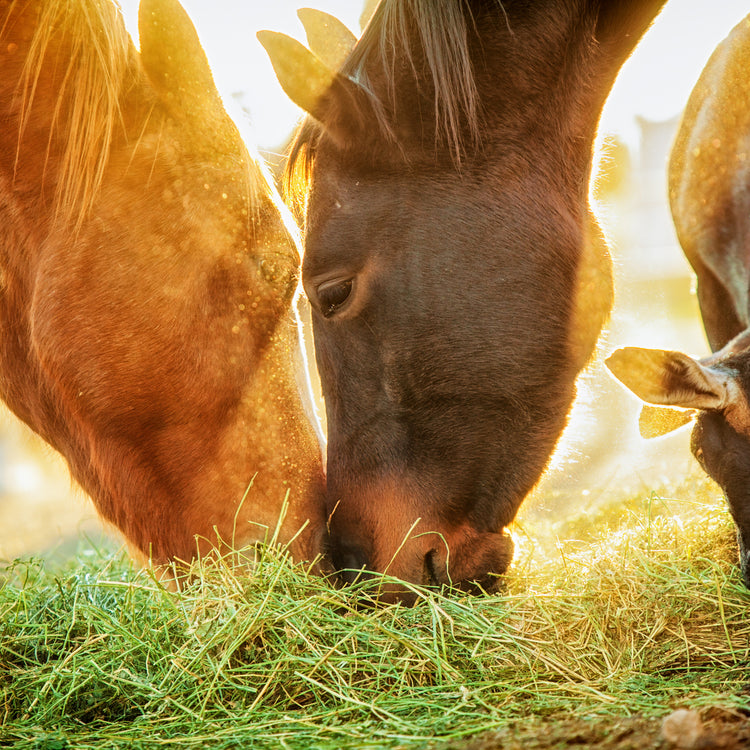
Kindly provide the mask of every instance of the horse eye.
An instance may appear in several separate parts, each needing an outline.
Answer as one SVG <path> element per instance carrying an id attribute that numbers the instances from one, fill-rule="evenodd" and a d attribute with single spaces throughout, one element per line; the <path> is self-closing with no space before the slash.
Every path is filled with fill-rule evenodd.
<path id="1" fill-rule="evenodd" d="M 321 284 L 317 290 L 317 295 L 322 313 L 326 318 L 331 316 L 346 302 L 350 295 L 353 283 L 352 279 L 337 280 Z"/>

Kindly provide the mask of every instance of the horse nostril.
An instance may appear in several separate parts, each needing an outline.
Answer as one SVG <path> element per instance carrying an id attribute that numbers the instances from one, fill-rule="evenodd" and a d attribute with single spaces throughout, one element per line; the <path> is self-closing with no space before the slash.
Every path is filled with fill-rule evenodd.
<path id="1" fill-rule="evenodd" d="M 368 559 L 363 549 L 357 546 L 344 544 L 339 546 L 333 550 L 332 555 L 333 562 L 335 567 L 339 573 L 340 578 L 347 584 L 352 584 L 363 577 L 363 571 L 367 570 Z"/>

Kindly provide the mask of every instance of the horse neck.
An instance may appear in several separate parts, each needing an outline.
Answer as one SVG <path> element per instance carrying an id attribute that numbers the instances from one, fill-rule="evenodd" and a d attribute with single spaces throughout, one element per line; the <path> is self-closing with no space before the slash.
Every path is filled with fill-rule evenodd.
<path id="1" fill-rule="evenodd" d="M 548 0 L 535 3 L 504 3 L 505 13 L 499 18 L 486 14 L 477 20 L 479 35 L 474 54 L 475 67 L 483 110 L 488 120 L 487 131 L 498 134 L 500 143 L 512 134 L 507 132 L 508 126 L 532 139 L 543 138 L 548 148 L 558 147 L 560 156 L 569 167 L 575 165 L 576 178 L 582 186 L 588 183 L 592 149 L 602 109 L 622 65 L 665 0 L 637 0 L 619 5 L 629 6 L 628 11 L 613 11 L 609 6 L 617 4 L 584 0 Z"/>

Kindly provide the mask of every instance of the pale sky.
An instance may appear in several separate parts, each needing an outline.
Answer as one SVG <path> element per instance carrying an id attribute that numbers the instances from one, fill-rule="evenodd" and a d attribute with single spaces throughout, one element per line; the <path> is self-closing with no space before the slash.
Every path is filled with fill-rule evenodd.
<path id="1" fill-rule="evenodd" d="M 666 7 L 624 68 L 605 108 L 603 129 L 617 133 L 636 147 L 635 115 L 657 120 L 666 119 L 680 112 L 700 72 L 715 46 L 750 10 L 750 0 L 669 0 Z M 304 41 L 304 33 L 295 12 L 305 4 L 302 0 L 181 0 L 196 27 L 213 69 L 215 79 L 224 99 L 237 92 L 244 92 L 243 102 L 250 110 L 257 145 L 268 149 L 284 142 L 301 114 L 281 91 L 264 51 L 254 36 L 258 29 L 282 30 Z M 363 0 L 311 0 L 309 5 L 336 15 L 356 33 Z M 120 0 L 129 28 L 135 29 L 138 0 Z"/>

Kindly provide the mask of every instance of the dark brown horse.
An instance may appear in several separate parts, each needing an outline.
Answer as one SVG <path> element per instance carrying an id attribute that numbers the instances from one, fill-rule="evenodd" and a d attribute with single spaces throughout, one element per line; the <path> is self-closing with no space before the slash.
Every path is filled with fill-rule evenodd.
<path id="1" fill-rule="evenodd" d="M 76 480 L 89 493 L 102 517 L 118 528 L 139 553 L 159 563 L 192 556 L 226 542 L 240 545 L 274 537 L 300 559 L 312 559 L 319 551 L 324 528 L 320 450 L 294 382 L 299 350 L 292 306 L 300 259 L 263 176 L 222 105 L 193 26 L 176 0 L 143 0 L 140 10 L 141 54 L 137 53 L 111 0 L 0 0 L 0 394 L 11 410 L 65 456 Z"/>
<path id="2" fill-rule="evenodd" d="M 737 528 L 741 569 L 745 584 L 750 588 L 750 75 L 750 16 L 738 25 L 713 54 L 691 94 L 672 153 L 669 168 L 670 203 L 680 243 L 696 274 L 698 298 L 704 326 L 713 355 L 699 361 L 679 352 L 630 347 L 616 351 L 607 362 L 614 374 L 646 402 L 700 410 L 692 433 L 692 450 L 707 473 L 722 487 Z M 651 436 L 688 421 L 689 414 L 669 415 L 665 427 L 654 427 L 654 412 L 645 410 Z"/>
<path id="3" fill-rule="evenodd" d="M 383 0 L 340 73 L 332 70 L 320 58 L 285 36 L 264 31 L 260 35 L 286 93 L 312 116 L 303 126 L 290 156 L 306 200 L 303 283 L 313 307 L 315 346 L 326 405 L 328 430 L 327 501 L 333 563 L 340 569 L 385 571 L 412 582 L 490 587 L 511 561 L 512 545 L 506 530 L 524 497 L 538 480 L 565 425 L 578 373 L 590 356 L 612 301 L 609 253 L 587 203 L 593 144 L 601 109 L 619 69 L 665 0 Z"/>

